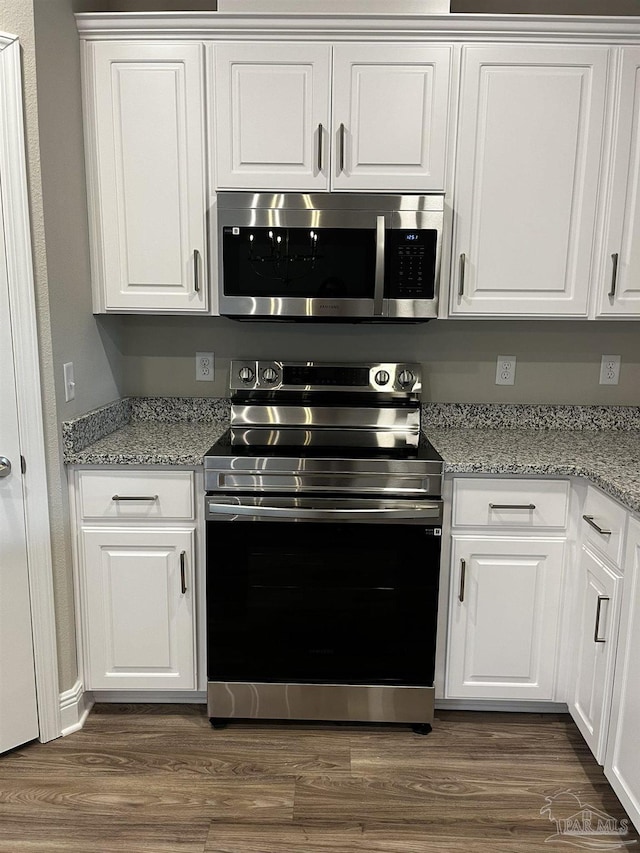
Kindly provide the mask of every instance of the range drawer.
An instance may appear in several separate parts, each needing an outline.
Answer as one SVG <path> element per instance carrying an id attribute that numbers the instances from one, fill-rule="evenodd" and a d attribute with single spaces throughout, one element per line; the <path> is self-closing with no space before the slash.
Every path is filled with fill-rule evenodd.
<path id="1" fill-rule="evenodd" d="M 453 526 L 457 526 L 506 528 L 504 527 L 557 529 L 566 528 L 569 486 L 568 481 L 513 479 L 472 479 L 460 478 L 454 480 L 453 499 Z"/>
<path id="2" fill-rule="evenodd" d="M 606 557 L 618 567 L 622 567 L 622 559 L 627 515 L 627 511 L 614 500 L 593 487 L 589 485 L 583 511 L 581 525 L 582 541 L 587 542 L 598 552 Z"/>
<path id="3" fill-rule="evenodd" d="M 87 519 L 192 519 L 194 515 L 194 495 L 193 472 L 189 471 L 127 471 L 81 471 L 78 476 L 79 505 L 82 517 Z"/>

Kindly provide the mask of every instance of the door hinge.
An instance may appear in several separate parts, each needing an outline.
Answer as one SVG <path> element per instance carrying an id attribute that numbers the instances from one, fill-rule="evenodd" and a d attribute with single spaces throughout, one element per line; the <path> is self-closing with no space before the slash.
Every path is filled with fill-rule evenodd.
<path id="1" fill-rule="evenodd" d="M 26 473 L 26 461 L 23 455 L 20 455 L 20 461 L 21 471 L 23 475 Z"/>

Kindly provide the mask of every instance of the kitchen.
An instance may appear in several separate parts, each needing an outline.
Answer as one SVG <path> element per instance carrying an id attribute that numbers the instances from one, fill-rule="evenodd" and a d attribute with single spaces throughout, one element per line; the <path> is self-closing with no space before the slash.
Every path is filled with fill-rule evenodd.
<path id="1" fill-rule="evenodd" d="M 44 361 L 45 409 L 48 414 L 51 489 L 50 508 L 54 529 L 54 560 L 60 568 L 55 574 L 61 692 L 72 691 L 77 679 L 74 636 L 74 603 L 66 501 L 57 442 L 58 423 L 123 396 L 204 396 L 203 385 L 194 380 L 194 353 L 215 352 L 215 377 L 205 394 L 226 396 L 229 358 L 241 356 L 306 360 L 311 355 L 318 360 L 419 362 L 427 366 L 423 399 L 444 402 L 500 402 L 637 405 L 638 348 L 634 322 L 451 320 L 420 326 L 386 326 L 383 330 L 364 326 L 235 325 L 232 321 L 205 317 L 101 316 L 95 321 L 91 313 L 83 180 L 76 167 L 83 159 L 80 101 L 65 93 L 79 91 L 77 54 L 70 53 L 69 44 L 78 45 L 75 24 L 70 15 L 54 14 L 63 5 L 48 3 L 36 7 L 37 119 L 40 125 L 39 137 L 46 257 L 36 254 L 36 279 L 42 299 L 48 278 L 52 358 Z M 619 386 L 601 386 L 598 382 L 600 359 L 607 352 L 621 355 L 622 366 Z M 504 352 L 517 355 L 515 386 L 495 386 L 495 358 Z M 65 404 L 61 365 L 70 362 L 75 363 L 76 400 Z M 32 159 L 32 210 L 39 211 L 36 202 Z M 36 119 L 27 111 L 27 126 Z M 274 334 L 278 335 L 277 350 L 274 354 Z M 7 23 L 5 29 L 21 32 Z M 236 348 L 242 334 L 242 351 Z"/>

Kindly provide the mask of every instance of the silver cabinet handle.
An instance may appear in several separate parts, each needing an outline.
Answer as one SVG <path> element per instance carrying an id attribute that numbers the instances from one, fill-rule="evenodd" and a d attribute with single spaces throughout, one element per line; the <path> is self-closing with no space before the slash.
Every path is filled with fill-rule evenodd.
<path id="1" fill-rule="evenodd" d="M 597 599 L 596 618 L 595 622 L 594 635 L 594 643 L 605 643 L 607 638 L 601 638 L 599 634 L 601 611 L 603 601 L 608 601 L 610 600 L 608 596 L 599 595 Z"/>
<path id="2" fill-rule="evenodd" d="M 607 536 L 611 535 L 612 532 L 613 531 L 601 528 L 593 519 L 595 518 L 593 516 L 583 515 L 583 520 L 587 522 L 593 529 L 597 531 L 600 535 Z"/>
<path id="3" fill-rule="evenodd" d="M 10 460 L 4 456 L 0 456 L 0 478 L 4 478 L 9 476 L 12 468 Z"/>
<path id="4" fill-rule="evenodd" d="M 611 298 L 615 298 L 616 292 L 619 255 L 618 253 L 614 253 L 611 255 L 612 263 L 612 271 L 611 286 L 608 295 Z"/>
<path id="5" fill-rule="evenodd" d="M 345 125 L 341 122 L 339 130 L 340 141 L 339 162 L 339 171 L 344 173 L 345 163 Z"/>
<path id="6" fill-rule="evenodd" d="M 181 584 L 181 591 L 182 595 L 186 594 L 187 590 L 186 579 L 186 567 L 185 562 L 186 556 L 186 552 L 182 551 L 180 554 L 180 562 Z"/>
<path id="7" fill-rule="evenodd" d="M 536 509 L 536 505 L 532 504 L 497 504 L 489 503 L 489 508 L 492 510 L 525 510 L 532 511 Z"/>
<path id="8" fill-rule="evenodd" d="M 193 253 L 194 259 L 194 291 L 198 294 L 200 291 L 199 273 L 200 259 L 200 253 L 198 249 L 194 249 Z"/>
<path id="9" fill-rule="evenodd" d="M 112 501 L 118 502 L 125 501 L 141 501 L 154 502 L 158 500 L 158 495 L 148 496 L 122 496 L 117 494 L 112 496 Z"/>
<path id="10" fill-rule="evenodd" d="M 318 172 L 322 172 L 323 156 L 323 126 L 321 122 L 318 125 L 318 163 L 317 161 Z"/>
<path id="11" fill-rule="evenodd" d="M 466 255 L 462 253 L 459 258 L 459 271 L 458 292 L 458 296 L 461 297 L 464 295 L 465 279 L 465 273 Z"/>
<path id="12" fill-rule="evenodd" d="M 376 217 L 376 255 L 374 285 L 374 295 L 373 316 L 382 316 L 383 312 L 384 281 L 385 273 L 385 220 L 384 216 L 380 215 Z"/>
<path id="13" fill-rule="evenodd" d="M 466 569 L 466 561 L 463 559 L 460 560 L 461 565 L 460 582 L 458 598 L 460 603 L 464 602 L 465 591 Z"/>

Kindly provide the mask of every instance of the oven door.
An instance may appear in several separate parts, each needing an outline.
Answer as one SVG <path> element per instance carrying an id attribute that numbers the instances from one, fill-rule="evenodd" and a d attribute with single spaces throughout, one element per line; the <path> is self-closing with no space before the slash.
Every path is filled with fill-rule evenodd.
<path id="1" fill-rule="evenodd" d="M 207 497 L 207 624 L 208 676 L 210 682 L 429 686 L 433 684 L 436 618 L 440 561 L 442 503 L 438 501 L 379 500 L 236 497 Z"/>

